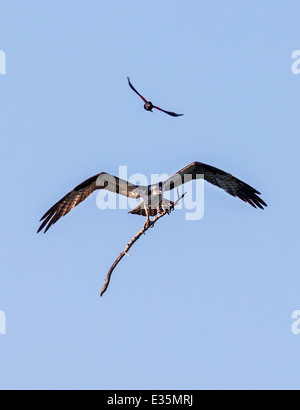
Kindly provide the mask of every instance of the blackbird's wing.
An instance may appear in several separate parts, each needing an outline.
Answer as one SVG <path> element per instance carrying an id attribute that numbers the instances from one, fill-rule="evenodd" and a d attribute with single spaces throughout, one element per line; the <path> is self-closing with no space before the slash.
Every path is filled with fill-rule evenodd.
<path id="1" fill-rule="evenodd" d="M 155 106 L 152 107 L 163 112 L 171 116 L 176 117 L 182 116 L 185 114 L 176 114 L 176 113 L 164 110 L 159 107 Z"/>
<path id="2" fill-rule="evenodd" d="M 145 103 L 148 101 L 135 89 L 130 81 L 130 79 L 128 76 L 127 79 L 130 87 Z"/>

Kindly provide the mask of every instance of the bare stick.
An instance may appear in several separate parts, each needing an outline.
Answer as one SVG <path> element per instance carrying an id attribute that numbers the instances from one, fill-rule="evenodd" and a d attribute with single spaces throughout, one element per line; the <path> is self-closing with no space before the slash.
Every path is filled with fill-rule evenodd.
<path id="1" fill-rule="evenodd" d="M 123 258 L 125 255 L 129 256 L 128 252 L 130 249 L 134 244 L 149 228 L 154 226 L 157 221 L 167 214 L 171 214 L 169 213 L 174 210 L 175 207 L 180 201 L 184 196 L 186 194 L 182 194 L 177 200 L 170 208 L 169 210 L 164 210 L 161 214 L 157 216 L 147 225 L 145 224 L 143 228 L 135 235 L 127 245 L 123 252 L 120 254 L 111 267 L 107 275 L 105 283 L 105 284 L 100 294 L 101 298 L 106 291 L 110 282 L 111 276 L 114 270 L 118 264 Z"/>

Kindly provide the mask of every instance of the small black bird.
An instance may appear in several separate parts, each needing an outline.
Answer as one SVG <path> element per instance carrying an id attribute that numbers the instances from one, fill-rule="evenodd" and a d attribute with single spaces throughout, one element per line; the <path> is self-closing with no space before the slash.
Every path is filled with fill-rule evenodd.
<path id="1" fill-rule="evenodd" d="M 144 109 L 147 111 L 151 111 L 152 113 L 153 108 L 157 109 L 171 116 L 176 117 L 182 116 L 184 114 L 176 114 L 176 113 L 164 110 L 158 107 L 153 105 L 151 101 L 147 101 L 133 86 L 130 81 L 130 79 L 131 78 L 127 77 L 130 88 L 138 95 L 139 95 L 141 99 L 145 102 L 144 107 Z"/>

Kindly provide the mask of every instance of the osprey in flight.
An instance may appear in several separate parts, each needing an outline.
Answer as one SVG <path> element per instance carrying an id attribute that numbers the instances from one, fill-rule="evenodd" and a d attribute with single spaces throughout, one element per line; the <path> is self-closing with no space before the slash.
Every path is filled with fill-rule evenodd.
<path id="1" fill-rule="evenodd" d="M 164 110 L 158 107 L 153 105 L 151 101 L 147 101 L 133 86 L 130 81 L 129 77 L 127 77 L 129 85 L 134 92 L 144 101 L 144 109 L 147 111 L 151 111 L 152 113 L 153 108 L 157 109 L 171 116 L 176 117 L 182 116 L 184 114 L 176 114 L 176 113 Z"/>
<path id="2" fill-rule="evenodd" d="M 102 172 L 86 180 L 72 190 L 53 206 L 49 209 L 41 219 L 42 223 L 38 230 L 38 233 L 45 228 L 45 232 L 61 218 L 66 215 L 69 211 L 82 202 L 96 190 L 104 189 L 119 194 L 132 198 L 142 198 L 143 202 L 139 203 L 137 207 L 130 211 L 131 214 L 137 214 L 147 217 L 146 227 L 151 225 L 150 216 L 155 216 L 166 210 L 171 209 L 174 203 L 164 197 L 164 192 L 169 191 L 193 179 L 203 178 L 208 182 L 213 184 L 223 189 L 232 196 L 237 197 L 253 206 L 263 209 L 267 204 L 259 197 L 260 193 L 252 187 L 230 174 L 212 166 L 197 162 L 193 162 L 166 180 L 157 184 L 147 186 L 135 185 L 107 173 Z"/>

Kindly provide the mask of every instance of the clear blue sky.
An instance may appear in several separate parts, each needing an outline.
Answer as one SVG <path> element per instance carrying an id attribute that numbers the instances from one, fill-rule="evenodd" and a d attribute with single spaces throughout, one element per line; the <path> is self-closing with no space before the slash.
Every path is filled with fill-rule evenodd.
<path id="1" fill-rule="evenodd" d="M 1 185 L 0 309 L 6 313 L 7 335 L 0 335 L 0 388 L 44 389 L 53 388 L 129 389 L 300 388 L 300 336 L 291 334 L 292 312 L 300 308 L 299 237 L 299 189 L 300 77 L 291 73 L 292 52 L 300 48 L 299 1 L 151 1 L 32 1 L 1 0 L 0 19 L 0 50 L 5 51 L 7 59 L 6 75 L 0 75 Z M 94 195 L 56 224 L 46 235 L 36 235 L 39 219 L 45 211 L 78 183 L 101 170 L 116 174 L 120 165 L 128 165 L 128 173 L 173 173 L 195 160 L 211 164 L 234 174 L 259 190 L 269 206 L 265 211 L 257 210 L 211 186 L 205 186 L 205 215 L 201 221 L 186 221 L 180 209 L 162 220 L 138 242 L 114 273 L 109 290 L 101 300 L 99 294 L 111 263 L 144 222 L 141 217 L 129 215 L 126 210 L 99 211 Z M 142 102 L 128 87 L 126 75 L 142 93 L 164 108 L 184 113 L 185 117 L 173 118 L 157 111 L 152 114 L 143 110 Z"/>

